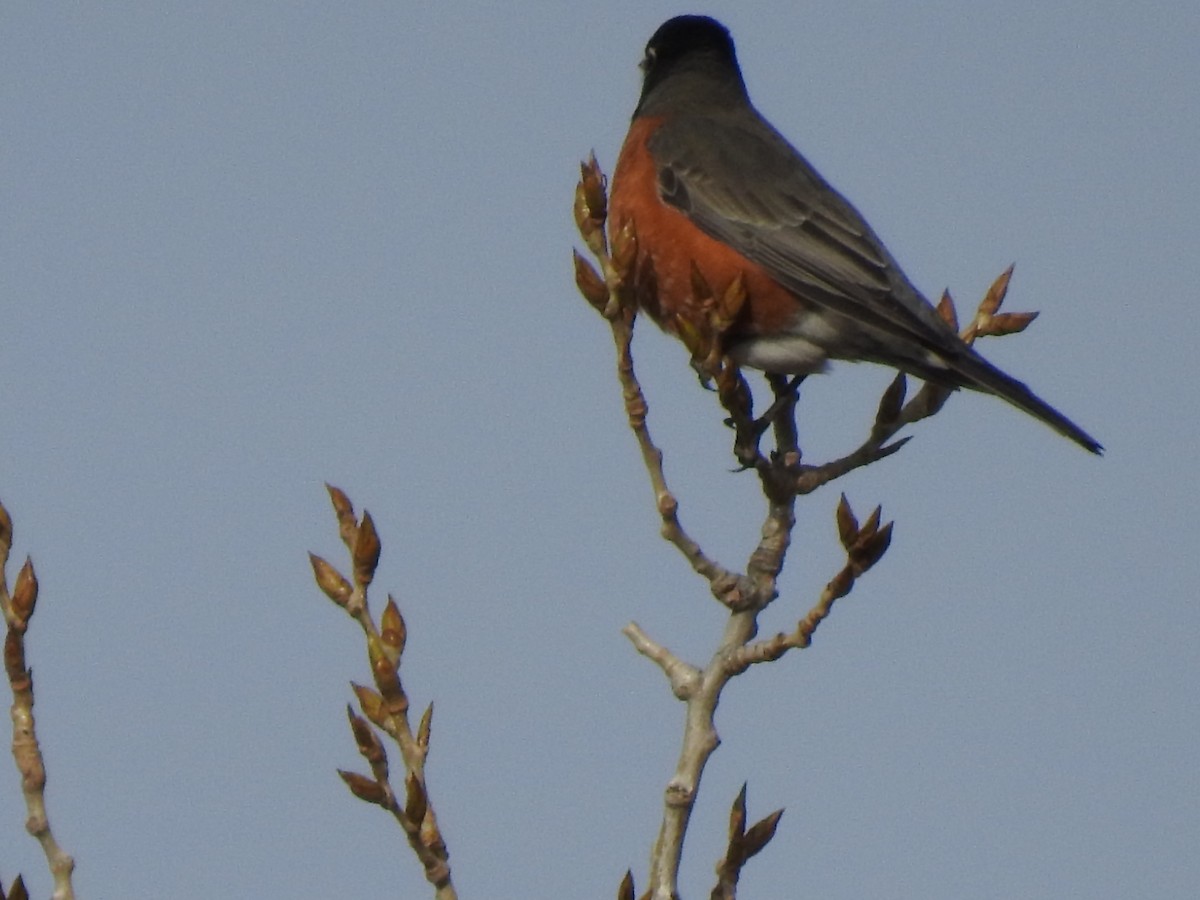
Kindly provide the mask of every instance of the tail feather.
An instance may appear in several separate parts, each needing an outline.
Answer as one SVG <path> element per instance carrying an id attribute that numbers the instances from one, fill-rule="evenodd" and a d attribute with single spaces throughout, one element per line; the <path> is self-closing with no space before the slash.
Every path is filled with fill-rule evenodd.
<path id="1" fill-rule="evenodd" d="M 976 353 L 972 351 L 949 362 L 950 367 L 961 379 L 961 386 L 995 395 L 1007 401 L 1016 407 L 1040 420 L 1058 432 L 1074 441 L 1091 453 L 1102 455 L 1104 449 L 1101 444 L 1075 423 L 1039 397 L 1024 383 L 1008 375 L 988 362 Z"/>

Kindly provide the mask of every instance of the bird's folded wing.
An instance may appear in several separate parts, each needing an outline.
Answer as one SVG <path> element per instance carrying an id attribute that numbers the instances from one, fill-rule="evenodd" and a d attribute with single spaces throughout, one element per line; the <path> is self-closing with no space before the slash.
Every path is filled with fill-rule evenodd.
<path id="1" fill-rule="evenodd" d="M 880 240 L 858 212 L 827 183 L 788 142 L 759 117 L 751 122 L 677 117 L 664 125 L 651 137 L 650 148 L 656 163 L 662 200 L 686 213 L 698 227 L 767 270 L 775 279 L 802 298 L 897 337 L 906 338 L 934 351 L 956 353 L 964 346 L 927 301 L 909 283 Z"/>

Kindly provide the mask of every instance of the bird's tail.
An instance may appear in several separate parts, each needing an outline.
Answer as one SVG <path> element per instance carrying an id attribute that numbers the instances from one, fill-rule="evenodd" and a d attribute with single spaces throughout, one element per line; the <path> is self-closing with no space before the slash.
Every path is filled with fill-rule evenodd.
<path id="1" fill-rule="evenodd" d="M 950 367 L 961 379 L 961 386 L 993 394 L 1004 399 L 1016 407 L 1040 420 L 1092 453 L 1099 455 L 1104 451 L 1102 445 L 1076 424 L 1036 395 L 1028 386 L 992 365 L 973 350 L 949 362 Z"/>

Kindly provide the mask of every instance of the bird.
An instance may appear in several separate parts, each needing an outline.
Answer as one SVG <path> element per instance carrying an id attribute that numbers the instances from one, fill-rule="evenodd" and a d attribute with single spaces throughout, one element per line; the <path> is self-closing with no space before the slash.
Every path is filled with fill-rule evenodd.
<path id="1" fill-rule="evenodd" d="M 608 215 L 615 234 L 628 224 L 636 238 L 635 293 L 639 306 L 666 331 L 677 330 L 678 317 L 696 309 L 696 274 L 719 296 L 741 277 L 746 299 L 723 339 L 723 351 L 738 364 L 778 375 L 802 376 L 825 370 L 829 360 L 865 361 L 885 365 L 948 388 L 965 388 L 996 395 L 1097 455 L 1104 450 L 1098 441 L 1022 383 L 988 362 L 957 334 L 907 276 L 866 221 L 755 108 L 748 95 L 729 30 L 713 18 L 685 14 L 662 23 L 647 43 L 643 60 L 641 93 L 612 176 Z"/>

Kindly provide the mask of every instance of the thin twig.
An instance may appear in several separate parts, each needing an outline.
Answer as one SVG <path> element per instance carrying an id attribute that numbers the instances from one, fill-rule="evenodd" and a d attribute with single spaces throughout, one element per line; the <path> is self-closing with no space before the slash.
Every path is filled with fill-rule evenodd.
<path id="1" fill-rule="evenodd" d="M 11 595 L 8 588 L 5 571 L 12 544 L 13 530 L 11 519 L 6 509 L 0 503 L 0 606 L 7 629 L 3 653 L 5 670 L 13 697 L 10 713 L 13 726 L 12 753 L 19 773 L 27 812 L 26 828 L 38 841 L 44 853 L 53 878 L 53 900 L 74 900 L 72 877 L 75 861 L 57 842 L 50 825 L 45 797 L 46 771 L 41 748 L 36 734 L 34 714 L 34 688 L 31 670 L 26 665 L 25 637 L 38 598 L 38 585 L 32 562 L 28 557 L 18 574 Z"/>
<path id="2" fill-rule="evenodd" d="M 740 605 L 745 586 L 736 574 L 722 567 L 706 555 L 700 546 L 684 529 L 678 516 L 678 502 L 667 486 L 663 465 L 663 454 L 653 441 L 647 423 L 648 404 L 635 374 L 631 346 L 635 316 L 631 311 L 612 321 L 612 331 L 617 353 L 617 369 L 629 425 L 636 438 L 655 498 L 656 507 L 662 522 L 660 532 L 663 538 L 675 546 L 696 572 L 708 581 L 717 600 L 732 608 Z"/>
<path id="3" fill-rule="evenodd" d="M 359 624 L 365 638 L 375 689 L 353 684 L 362 716 L 348 708 L 349 723 L 360 753 L 371 769 L 371 776 L 339 770 L 339 774 L 354 795 L 389 811 L 404 831 L 407 841 L 423 867 L 427 881 L 434 886 L 436 900 L 458 900 L 452 881 L 449 856 L 426 785 L 425 764 L 428 756 L 432 706 L 426 708 L 415 733 L 408 718 L 410 703 L 398 673 L 407 637 L 407 628 L 396 601 L 389 596 L 378 625 L 369 611 L 368 592 L 381 554 L 381 543 L 369 512 L 357 520 L 348 497 L 338 489 L 327 485 L 339 526 L 339 532 L 350 553 L 353 583 L 326 561 L 310 553 L 315 580 L 323 592 Z M 386 749 L 371 726 L 375 725 L 397 743 L 405 769 L 403 797 L 391 784 Z"/>

